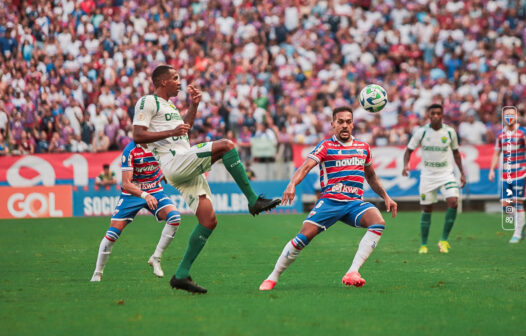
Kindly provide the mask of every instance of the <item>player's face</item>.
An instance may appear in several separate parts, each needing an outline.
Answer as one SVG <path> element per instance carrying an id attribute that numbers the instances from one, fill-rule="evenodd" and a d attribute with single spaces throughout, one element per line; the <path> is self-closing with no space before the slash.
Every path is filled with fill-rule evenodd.
<path id="1" fill-rule="evenodd" d="M 509 108 L 510 109 L 505 109 L 503 112 L 503 117 L 504 121 L 509 127 L 513 127 L 516 124 L 517 120 L 517 114 L 515 109 Z"/>
<path id="2" fill-rule="evenodd" d="M 434 108 L 430 110 L 429 111 L 429 116 L 431 124 L 432 125 L 439 125 L 442 123 L 443 115 L 443 110 L 440 108 Z"/>
<path id="3" fill-rule="evenodd" d="M 175 69 L 170 69 L 166 77 L 167 78 L 163 80 L 165 88 L 166 86 L 167 94 L 171 97 L 176 96 L 180 90 L 181 86 L 180 79 L 179 75 Z"/>
<path id="4" fill-rule="evenodd" d="M 353 121 L 353 117 L 352 113 L 347 111 L 343 111 L 336 114 L 332 122 L 332 126 L 335 134 L 338 139 L 343 142 L 348 142 L 351 137 L 351 133 L 354 126 Z"/>

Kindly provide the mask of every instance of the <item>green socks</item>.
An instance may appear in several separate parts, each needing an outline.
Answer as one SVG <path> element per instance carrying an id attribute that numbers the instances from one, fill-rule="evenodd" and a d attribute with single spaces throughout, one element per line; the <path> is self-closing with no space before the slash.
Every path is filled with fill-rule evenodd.
<path id="1" fill-rule="evenodd" d="M 445 219 L 445 221 L 441 240 L 446 241 L 448 240 L 448 237 L 453 226 L 456 218 L 457 213 L 457 209 L 455 208 L 448 208 L 446 212 Z"/>
<path id="2" fill-rule="evenodd" d="M 241 161 L 237 151 L 238 150 L 234 148 L 223 155 L 222 159 L 224 165 L 239 187 L 246 197 L 249 203 L 249 205 L 253 205 L 257 200 L 258 196 L 252 188 L 249 182 L 244 166 Z"/>
<path id="3" fill-rule="evenodd" d="M 193 263 L 205 245 L 208 238 L 211 234 L 214 231 L 210 229 L 203 226 L 198 223 L 194 229 L 190 236 L 188 245 L 184 255 L 176 271 L 175 275 L 177 279 L 185 278 L 189 276 L 190 269 Z"/>
<path id="4" fill-rule="evenodd" d="M 421 232 L 421 244 L 423 245 L 427 245 L 428 238 L 430 225 L 431 225 L 431 213 L 423 212 L 422 211 L 420 224 Z"/>

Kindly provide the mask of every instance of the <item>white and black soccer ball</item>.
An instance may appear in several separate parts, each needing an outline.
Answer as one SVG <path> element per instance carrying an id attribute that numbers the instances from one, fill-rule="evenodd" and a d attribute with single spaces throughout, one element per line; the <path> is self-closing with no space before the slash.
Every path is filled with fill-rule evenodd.
<path id="1" fill-rule="evenodd" d="M 360 93 L 359 97 L 359 101 L 361 105 L 366 111 L 374 113 L 380 112 L 386 105 L 388 100 L 386 90 L 382 86 L 375 84 L 370 84 L 363 88 Z"/>

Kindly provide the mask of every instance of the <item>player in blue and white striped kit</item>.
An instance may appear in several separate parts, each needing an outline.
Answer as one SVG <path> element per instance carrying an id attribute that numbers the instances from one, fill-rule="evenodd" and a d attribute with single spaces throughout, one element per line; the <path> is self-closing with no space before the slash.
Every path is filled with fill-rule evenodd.
<path id="1" fill-rule="evenodd" d="M 110 227 L 101 242 L 95 269 L 91 282 L 101 282 L 103 271 L 112 249 L 113 245 L 120 235 L 122 231 L 134 218 L 142 208 L 146 208 L 155 215 L 158 221 L 166 221 L 161 237 L 154 253 L 147 262 L 152 266 L 154 274 L 159 277 L 164 276 L 160 263 L 162 254 L 172 241 L 180 223 L 180 214 L 171 200 L 164 192 L 161 182 L 163 175 L 157 162 L 152 154 L 132 141 L 125 148 L 122 155 L 122 193 L 112 216 Z"/>

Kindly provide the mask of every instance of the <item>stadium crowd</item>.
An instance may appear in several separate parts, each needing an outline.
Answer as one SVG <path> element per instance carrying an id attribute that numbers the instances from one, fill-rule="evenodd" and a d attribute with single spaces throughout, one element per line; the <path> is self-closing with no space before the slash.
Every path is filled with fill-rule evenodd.
<path id="1" fill-rule="evenodd" d="M 193 82 L 203 90 L 203 97 L 191 136 L 192 143 L 227 137 L 239 145 L 246 158 L 250 158 L 250 139 L 265 138 L 280 147 L 278 153 L 290 160 L 292 143 L 312 144 L 329 135 L 332 108 L 350 104 L 355 112 L 355 136 L 374 145 L 406 145 L 414 127 L 425 123 L 425 107 L 434 102 L 443 102 L 446 122 L 458 129 L 462 143 L 478 144 L 491 143 L 500 127 L 500 107 L 514 104 L 524 113 L 526 90 L 526 0 L 466 0 L 348 1 L 282 0 L 268 1 L 224 0 L 178 1 L 8 0 L 0 3 L 0 154 L 122 150 L 131 139 L 131 123 L 137 98 L 151 91 L 150 73 L 156 65 L 167 63 L 178 69 L 182 78 L 182 91 L 176 104 L 186 101 L 185 87 Z M 357 99 L 360 89 L 370 83 L 379 83 L 388 90 L 389 104 L 380 114 L 370 114 L 361 109 Z"/>

